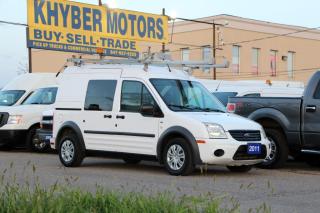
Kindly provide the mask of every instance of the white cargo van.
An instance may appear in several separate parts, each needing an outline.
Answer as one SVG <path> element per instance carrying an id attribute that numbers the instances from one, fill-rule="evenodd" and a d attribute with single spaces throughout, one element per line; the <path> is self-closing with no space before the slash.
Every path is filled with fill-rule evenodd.
<path id="1" fill-rule="evenodd" d="M 19 105 L 36 89 L 50 85 L 56 84 L 56 74 L 52 73 L 30 73 L 32 74 L 27 73 L 29 74 L 24 74 L 17 77 L 8 83 L 0 92 L 0 106 L 15 106 Z"/>
<path id="2" fill-rule="evenodd" d="M 247 119 L 225 112 L 225 108 L 210 93 L 203 85 L 185 72 L 167 67 L 114 64 L 78 64 L 78 66 L 71 66 L 60 76 L 59 87 L 53 121 L 53 137 L 51 141 L 51 148 L 58 150 L 60 160 L 64 166 L 69 167 L 79 166 L 86 155 L 92 151 L 98 151 L 108 156 L 121 157 L 128 163 L 138 163 L 141 159 L 156 160 L 163 164 L 169 173 L 173 175 L 186 175 L 191 173 L 197 164 L 211 164 L 227 166 L 231 171 L 240 172 L 248 172 L 252 165 L 262 162 L 270 152 L 270 144 L 265 135 L 263 128 L 258 124 Z"/>
<path id="3" fill-rule="evenodd" d="M 42 118 L 42 113 L 48 110 L 52 110 L 56 97 L 57 90 L 57 86 L 49 86 L 35 90 L 26 100 L 21 103 L 21 105 L 16 106 L 0 107 L 0 148 L 9 148 L 23 146 L 27 146 L 30 150 L 35 151 L 42 151 L 46 148 L 39 144 L 35 134 L 37 129 L 40 127 L 40 122 Z"/>
<path id="4" fill-rule="evenodd" d="M 215 80 L 205 80 L 203 79 L 199 82 L 203 83 L 206 88 L 213 94 L 226 106 L 228 102 L 228 98 L 237 96 L 254 97 L 302 97 L 304 90 L 304 86 L 303 82 L 289 81 L 265 81 L 257 80 L 237 81 Z"/>

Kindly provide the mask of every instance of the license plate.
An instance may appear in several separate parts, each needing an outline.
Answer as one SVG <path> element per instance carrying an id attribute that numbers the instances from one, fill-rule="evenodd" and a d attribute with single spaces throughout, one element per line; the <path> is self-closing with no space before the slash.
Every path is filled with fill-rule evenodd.
<path id="1" fill-rule="evenodd" d="M 52 137 L 53 136 L 45 136 L 45 140 L 49 140 L 50 141 Z"/>
<path id="2" fill-rule="evenodd" d="M 261 144 L 257 143 L 251 143 L 247 145 L 248 149 L 247 147 L 247 153 L 250 155 L 254 155 L 261 154 Z"/>

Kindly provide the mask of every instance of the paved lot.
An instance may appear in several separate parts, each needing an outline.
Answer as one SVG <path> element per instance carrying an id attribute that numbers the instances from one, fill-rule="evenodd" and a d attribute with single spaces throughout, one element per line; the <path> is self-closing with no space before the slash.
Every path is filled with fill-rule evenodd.
<path id="1" fill-rule="evenodd" d="M 12 181 L 15 175 L 18 183 L 24 184 L 28 180 L 34 180 L 34 177 L 38 177 L 38 181 L 45 186 L 53 185 L 56 181 L 74 187 L 80 187 L 85 190 L 94 191 L 97 187 L 97 185 L 106 189 L 112 189 L 124 191 L 133 191 L 142 192 L 146 194 L 155 194 L 159 192 L 168 192 L 173 193 L 177 196 L 187 195 L 222 196 L 226 196 L 225 203 L 228 203 L 228 199 L 234 198 L 239 201 L 242 210 L 246 210 L 257 207 L 264 203 L 271 207 L 272 212 L 320 212 L 320 169 L 310 167 L 303 163 L 289 162 L 285 169 L 277 170 L 267 170 L 255 169 L 247 174 L 234 174 L 221 167 L 209 167 L 201 171 L 200 167 L 193 176 L 183 177 L 177 177 L 169 176 L 164 169 L 156 163 L 150 162 L 143 162 L 138 165 L 126 165 L 120 160 L 116 160 L 104 158 L 86 158 L 82 167 L 76 168 L 63 168 L 55 154 L 36 154 L 24 152 L 0 152 L 0 174 L 4 174 L 7 181 Z"/>

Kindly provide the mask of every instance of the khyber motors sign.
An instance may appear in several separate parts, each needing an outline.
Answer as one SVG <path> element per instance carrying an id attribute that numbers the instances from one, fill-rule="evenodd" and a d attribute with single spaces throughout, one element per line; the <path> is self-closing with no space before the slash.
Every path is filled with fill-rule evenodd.
<path id="1" fill-rule="evenodd" d="M 33 48 L 92 54 L 97 53 L 98 48 L 105 55 L 111 56 L 135 58 L 139 57 L 139 51 L 137 41 L 154 42 L 167 43 L 168 37 L 168 16 L 163 16 L 117 9 L 111 9 L 106 7 L 86 4 L 63 0 L 28 0 L 28 38 L 27 44 L 29 48 Z"/>

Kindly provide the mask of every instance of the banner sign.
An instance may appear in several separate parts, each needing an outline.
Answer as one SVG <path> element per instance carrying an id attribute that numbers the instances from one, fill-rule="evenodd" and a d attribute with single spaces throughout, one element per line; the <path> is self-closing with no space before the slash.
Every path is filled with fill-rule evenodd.
<path id="1" fill-rule="evenodd" d="M 65 0 L 28 0 L 28 32 L 27 47 L 60 51 L 94 54 L 99 50 L 103 55 L 122 57 L 139 58 L 139 51 L 137 41 L 167 43 L 168 39 L 168 17 L 119 9 L 110 9 L 104 6 L 99 6 L 74 2 Z"/>

